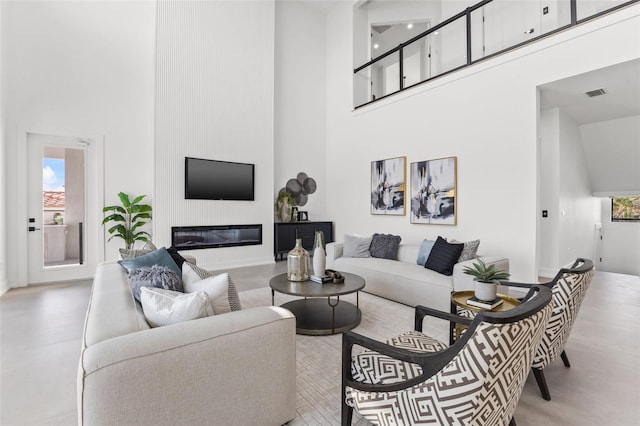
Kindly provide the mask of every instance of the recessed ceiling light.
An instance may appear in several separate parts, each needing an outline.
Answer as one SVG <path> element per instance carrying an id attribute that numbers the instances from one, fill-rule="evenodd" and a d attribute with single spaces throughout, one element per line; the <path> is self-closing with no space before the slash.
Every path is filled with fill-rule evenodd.
<path id="1" fill-rule="evenodd" d="M 436 32 L 435 30 L 434 35 L 438 35 L 439 34 L 437 30 Z"/>
<path id="2" fill-rule="evenodd" d="M 374 50 L 375 49 L 378 49 L 379 47 L 379 43 L 378 45 L 377 43 L 373 45 Z"/>
<path id="3" fill-rule="evenodd" d="M 407 29 L 411 29 L 413 28 L 413 24 L 411 23 L 410 22 L 407 26 Z"/>

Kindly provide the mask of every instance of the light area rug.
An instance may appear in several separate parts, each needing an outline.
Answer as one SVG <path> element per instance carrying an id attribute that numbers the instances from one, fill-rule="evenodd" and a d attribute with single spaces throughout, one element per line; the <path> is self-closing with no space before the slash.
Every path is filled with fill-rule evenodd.
<path id="1" fill-rule="evenodd" d="M 340 425 L 341 409 L 341 334 L 326 336 L 310 336 L 296 335 L 297 383 L 297 417 L 287 424 L 291 426 L 312 425 Z M 403 332 L 413 329 L 414 319 L 414 308 L 366 293 L 360 291 L 359 304 L 362 314 L 361 323 L 353 331 L 380 341 L 384 341 Z M 243 309 L 254 307 L 271 305 L 271 288 L 261 288 L 239 293 Z M 424 323 L 424 332 L 444 342 L 448 342 L 448 322 L 428 317 Z M 275 304 L 280 305 L 296 298 L 283 294 L 275 293 Z M 354 412 L 353 425 L 364 426 L 370 424 Z M 356 294 L 341 296 L 340 300 L 356 304 Z"/>

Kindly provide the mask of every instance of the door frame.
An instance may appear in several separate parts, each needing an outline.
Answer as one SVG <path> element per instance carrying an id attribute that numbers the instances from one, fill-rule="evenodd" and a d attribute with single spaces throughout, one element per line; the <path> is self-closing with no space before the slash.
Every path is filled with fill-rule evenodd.
<path id="1" fill-rule="evenodd" d="M 16 286 L 21 287 L 29 285 L 29 281 L 28 240 L 27 236 L 28 200 L 27 194 L 28 188 L 28 135 L 33 134 L 48 135 L 67 138 L 84 139 L 90 142 L 86 149 L 86 178 L 85 194 L 92 193 L 92 198 L 96 201 L 94 205 L 85 200 L 86 208 L 85 215 L 86 225 L 85 234 L 87 250 L 85 260 L 86 268 L 61 268 L 52 275 L 53 279 L 46 282 L 56 282 L 92 278 L 96 267 L 104 258 L 104 231 L 100 224 L 103 216 L 102 209 L 104 202 L 104 135 L 100 135 L 77 132 L 62 131 L 51 129 L 18 128 L 18 142 L 17 163 L 24 165 L 17 177 L 17 187 L 15 235 L 15 249 L 17 253 L 17 279 Z"/>

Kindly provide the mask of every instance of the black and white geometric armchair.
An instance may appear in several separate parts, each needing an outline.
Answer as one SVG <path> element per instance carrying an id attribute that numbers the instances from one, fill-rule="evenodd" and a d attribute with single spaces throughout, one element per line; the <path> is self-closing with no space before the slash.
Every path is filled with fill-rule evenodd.
<path id="1" fill-rule="evenodd" d="M 547 384 L 543 372 L 545 367 L 560 357 L 566 367 L 571 367 L 564 348 L 590 283 L 595 272 L 593 262 L 588 259 L 578 258 L 570 267 L 561 269 L 550 282 L 542 284 L 552 289 L 552 314 L 540 344 L 535 352 L 532 369 L 542 395 L 545 400 L 551 399 Z M 510 286 L 528 288 L 532 284 L 526 284 L 510 282 L 504 282 Z"/>
<path id="2" fill-rule="evenodd" d="M 473 320 L 421 306 L 416 307 L 415 330 L 388 340 L 386 344 L 352 332 L 343 332 L 342 375 L 342 425 L 351 424 L 354 409 L 372 424 L 392 425 L 442 424 L 449 425 L 498 425 L 515 424 L 513 416 L 532 363 L 534 350 L 539 344 L 551 313 L 551 290 L 545 286 L 535 285 L 529 289 L 528 299 L 516 308 L 503 312 L 481 312 Z M 422 333 L 422 323 L 426 315 L 469 325 L 463 336 L 450 347 Z M 354 354 L 354 345 L 366 349 Z"/>

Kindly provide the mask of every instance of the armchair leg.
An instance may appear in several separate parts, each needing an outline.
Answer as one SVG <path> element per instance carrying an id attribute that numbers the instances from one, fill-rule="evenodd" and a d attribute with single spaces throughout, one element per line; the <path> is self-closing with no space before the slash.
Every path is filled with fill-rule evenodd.
<path id="1" fill-rule="evenodd" d="M 353 407 L 348 406 L 344 400 L 343 400 L 342 404 L 341 417 L 341 425 L 344 426 L 349 426 L 352 424 L 353 408 Z"/>
<path id="2" fill-rule="evenodd" d="M 516 418 L 512 417 L 509 423 L 509 426 L 517 426 L 516 423 L 515 419 Z"/>
<path id="3" fill-rule="evenodd" d="M 548 401 L 551 399 L 550 395 L 542 369 L 532 368 L 533 372 L 540 390 L 543 398 Z"/>
<path id="4" fill-rule="evenodd" d="M 566 352 L 563 350 L 561 354 L 561 358 L 565 366 L 569 368 L 571 366 L 567 356 Z"/>

